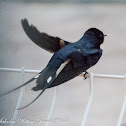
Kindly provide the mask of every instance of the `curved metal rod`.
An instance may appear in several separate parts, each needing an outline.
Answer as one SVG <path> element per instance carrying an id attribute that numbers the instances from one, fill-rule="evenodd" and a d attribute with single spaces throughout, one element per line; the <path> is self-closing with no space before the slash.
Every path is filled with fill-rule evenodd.
<path id="1" fill-rule="evenodd" d="M 22 102 L 23 95 L 24 93 L 25 87 L 26 86 L 22 87 L 20 93 L 17 104 L 15 110 L 12 120 L 16 120 L 18 115 L 18 112 L 20 111 L 17 110 L 20 106 Z M 22 66 L 21 71 L 21 84 L 25 83 L 24 82 L 24 75 L 25 77 L 24 73 L 25 75 L 24 68 Z M 15 124 L 16 123 L 11 123 L 11 125 L 9 126 L 14 126 Z"/>
<path id="2" fill-rule="evenodd" d="M 49 123 L 53 113 L 56 101 L 57 91 L 58 93 L 58 87 L 55 87 L 55 91 L 54 96 L 52 102 L 52 103 L 49 114 L 48 113 L 47 123 L 46 121 L 46 126 L 49 126 L 50 123 Z"/>
<path id="3" fill-rule="evenodd" d="M 117 126 L 121 126 L 124 115 L 124 114 L 126 110 L 126 73 L 125 75 L 125 80 L 124 78 L 125 81 L 124 82 L 125 86 L 124 84 L 125 88 L 125 95 L 122 107 L 119 118 L 117 124 Z"/>
<path id="4" fill-rule="evenodd" d="M 81 126 L 85 126 L 86 121 L 90 107 L 92 102 L 93 96 L 93 91 L 94 93 L 93 86 L 93 80 L 94 74 L 92 73 L 90 73 L 89 81 L 90 87 L 90 94 L 87 106 L 86 107 L 83 118 L 81 124 Z"/>

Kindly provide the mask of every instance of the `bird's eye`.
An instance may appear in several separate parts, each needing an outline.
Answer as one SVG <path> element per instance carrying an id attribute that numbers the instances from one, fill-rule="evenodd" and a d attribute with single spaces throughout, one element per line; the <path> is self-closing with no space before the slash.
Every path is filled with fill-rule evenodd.
<path id="1" fill-rule="evenodd" d="M 103 37 L 103 35 L 101 34 L 98 36 Z"/>

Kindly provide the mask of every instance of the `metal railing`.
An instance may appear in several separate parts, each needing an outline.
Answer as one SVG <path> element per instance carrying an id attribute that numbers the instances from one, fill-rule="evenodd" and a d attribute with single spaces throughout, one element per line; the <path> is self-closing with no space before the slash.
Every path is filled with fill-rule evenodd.
<path id="1" fill-rule="evenodd" d="M 98 74 L 90 73 L 89 81 L 90 87 L 90 93 L 89 98 L 84 114 L 81 124 L 81 126 L 85 126 L 86 120 L 88 115 L 88 111 L 89 112 L 93 97 L 94 89 L 93 87 L 94 83 L 93 79 L 96 78 L 103 78 L 118 79 L 124 79 L 125 81 L 125 94 L 123 103 L 119 117 L 118 121 L 117 122 L 117 126 L 121 126 L 121 125 L 124 115 L 126 108 L 126 74 L 124 75 L 114 75 Z M 0 71 L 15 72 L 20 72 L 21 74 L 22 85 L 24 83 L 24 79 L 25 73 L 38 73 L 41 71 L 39 70 L 33 70 L 25 69 L 22 67 L 21 69 L 9 68 L 0 68 Z M 16 120 L 19 110 L 16 109 L 19 108 L 21 104 L 22 100 L 25 87 L 22 87 L 21 90 L 18 101 L 16 107 L 13 117 L 13 120 Z M 57 88 L 59 87 L 55 87 L 55 91 L 54 96 L 52 102 L 52 103 L 49 114 L 47 120 L 48 120 L 50 120 L 52 116 L 56 101 L 57 92 Z M 49 126 L 50 122 L 49 124 L 48 121 L 46 122 L 46 126 Z M 12 123 L 11 126 L 13 126 L 16 124 Z"/>

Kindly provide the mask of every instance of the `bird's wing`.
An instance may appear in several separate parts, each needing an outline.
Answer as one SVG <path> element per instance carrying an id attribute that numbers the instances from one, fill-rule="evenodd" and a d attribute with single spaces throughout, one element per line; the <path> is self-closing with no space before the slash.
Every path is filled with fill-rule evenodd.
<path id="1" fill-rule="evenodd" d="M 23 19 L 22 21 L 21 19 L 22 26 L 25 32 L 32 41 L 39 46 L 44 49 L 48 51 L 53 53 L 56 52 L 63 47 L 68 44 L 70 43 L 68 42 L 63 40 L 57 37 L 53 37 L 46 34 L 47 33 L 42 33 L 38 30 L 37 29 L 35 26 L 31 25 L 30 26 L 27 20 L 28 19 Z"/>
<path id="2" fill-rule="evenodd" d="M 65 62 L 61 63 L 58 64 L 58 63 L 53 64 L 54 67 L 47 66 L 42 72 L 38 78 L 36 82 L 37 84 L 37 86 L 32 88 L 34 91 L 41 90 L 45 88 L 46 87 L 47 89 L 50 85 L 57 77 L 64 68 L 65 66 L 66 68 L 66 66 L 70 61 L 70 59 L 66 60 Z"/>
<path id="3" fill-rule="evenodd" d="M 89 66 L 85 64 L 82 65 L 85 65 L 77 68 L 75 68 L 74 69 L 73 64 L 71 61 L 62 71 L 56 79 L 50 84 L 48 88 L 50 88 L 56 86 L 57 86 L 66 82 L 70 80 L 84 72 L 89 68 Z"/>
<path id="4" fill-rule="evenodd" d="M 93 55 L 91 51 L 91 54 L 88 55 L 88 57 L 84 56 L 82 58 L 83 58 L 82 60 L 81 57 L 78 58 L 81 59 L 81 62 L 79 60 L 80 65 L 79 66 L 81 67 L 74 67 L 73 65 L 75 64 L 77 66 L 75 61 L 70 61 L 64 68 L 58 76 L 51 84 L 48 88 L 50 88 L 61 84 L 72 79 L 77 76 L 83 72 L 84 72 L 91 67 L 91 66 L 96 64 L 100 58 L 102 54 L 102 50 L 100 48 L 99 52 L 96 51 Z M 81 65 L 82 63 L 82 67 Z"/>
<path id="5" fill-rule="evenodd" d="M 55 78 L 53 80 L 47 88 L 55 86 L 65 82 L 77 76 L 83 72 L 84 71 L 88 69 L 90 67 L 86 64 L 87 62 L 87 57 L 85 57 L 78 51 L 74 52 L 73 52 L 68 55 L 69 59 L 69 61 L 67 60 L 66 62 L 62 63 L 61 62 L 63 61 L 59 61 L 59 58 L 58 61 L 55 60 L 51 69 L 47 67 L 45 72 L 43 71 L 37 80 L 37 84 L 39 84 L 33 89 L 37 90 L 40 90 L 44 88 L 45 86 L 46 84 L 47 86 L 47 81 L 51 75 L 51 78 Z M 58 67 L 55 66 L 58 64 Z M 57 73 L 57 77 L 56 75 Z M 50 68 L 50 65 L 49 66 Z M 56 69 L 57 68 L 59 69 Z M 38 86 L 39 85 L 41 86 Z"/>

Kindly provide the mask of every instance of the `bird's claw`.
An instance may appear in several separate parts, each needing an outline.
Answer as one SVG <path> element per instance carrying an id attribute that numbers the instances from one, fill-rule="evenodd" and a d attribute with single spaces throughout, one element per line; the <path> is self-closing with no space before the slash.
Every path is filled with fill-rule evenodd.
<path id="1" fill-rule="evenodd" d="M 90 75 L 86 70 L 83 76 L 84 77 L 84 81 L 85 80 L 90 77 Z"/>

